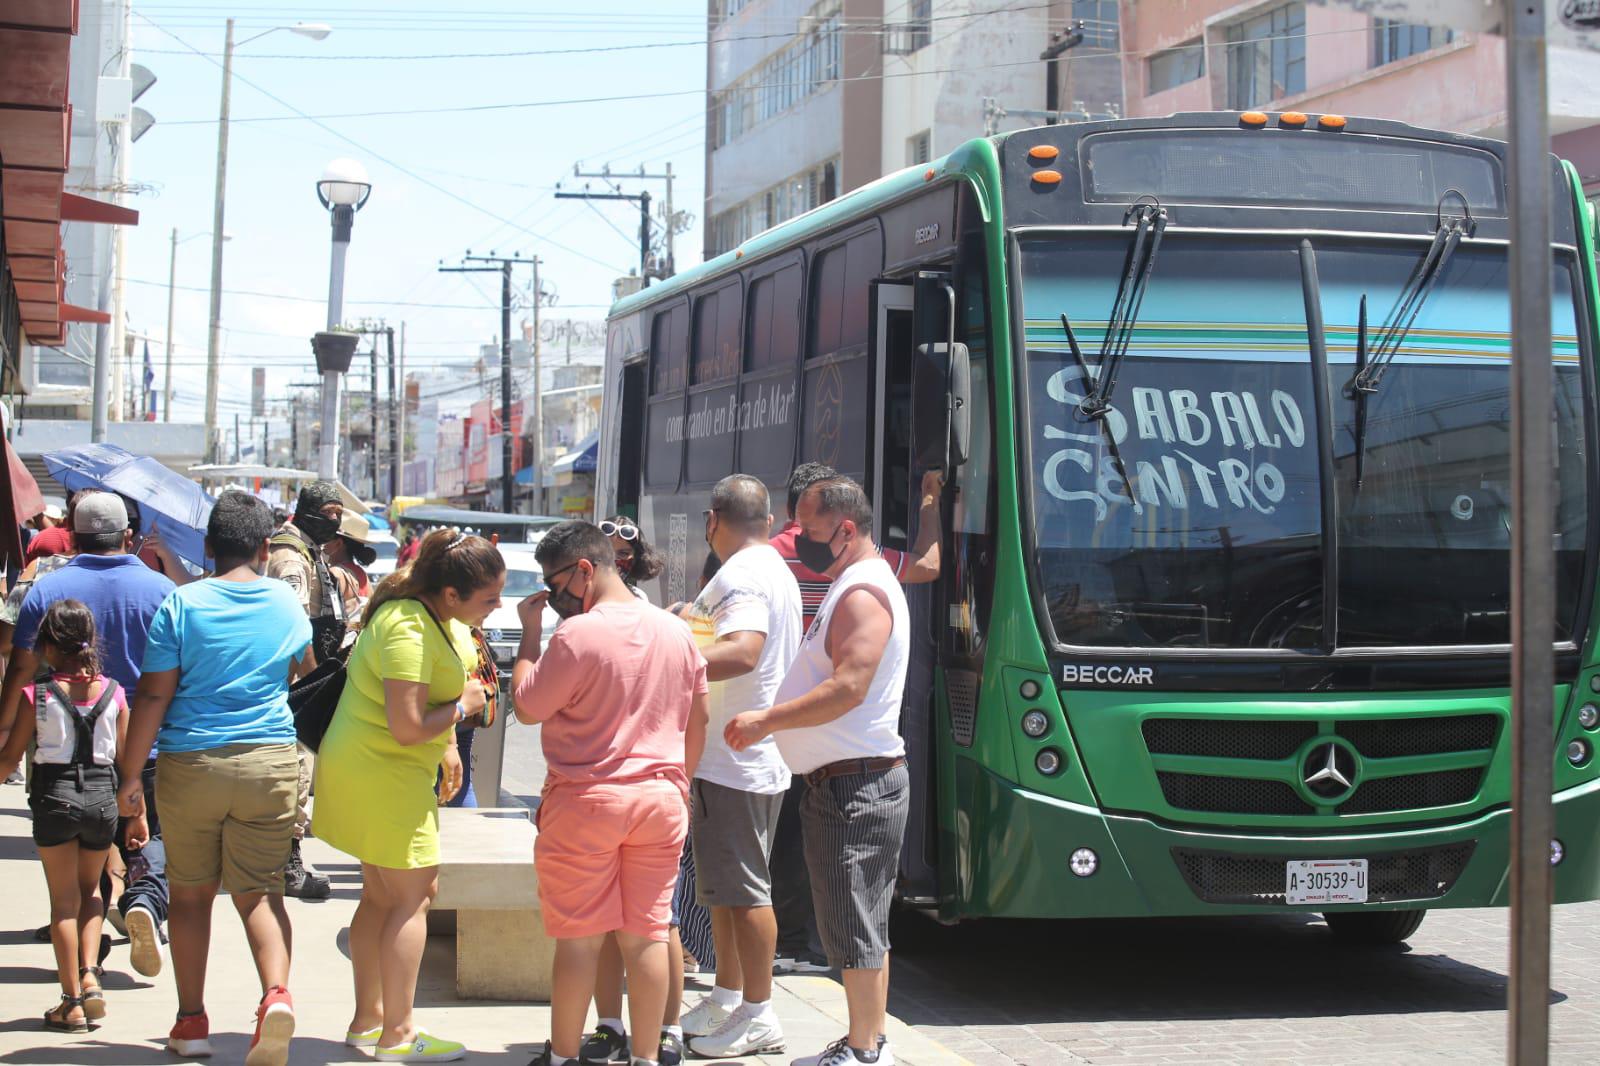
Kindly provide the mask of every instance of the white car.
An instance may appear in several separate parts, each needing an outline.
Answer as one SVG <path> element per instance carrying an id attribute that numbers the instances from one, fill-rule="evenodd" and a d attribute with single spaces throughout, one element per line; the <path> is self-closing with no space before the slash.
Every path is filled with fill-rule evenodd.
<path id="1" fill-rule="evenodd" d="M 368 545 L 376 551 L 377 557 L 373 564 L 365 568 L 373 585 L 392 573 L 396 568 L 399 545 L 393 536 L 387 533 L 375 531 L 369 534 Z"/>
<path id="2" fill-rule="evenodd" d="M 485 621 L 482 628 L 489 643 L 495 652 L 503 683 L 507 681 L 522 638 L 522 625 L 517 609 L 521 599 L 545 588 L 541 569 L 535 559 L 530 545 L 515 545 L 501 544 L 501 554 L 507 565 L 507 577 L 500 605 Z M 542 644 L 547 644 L 560 617 L 547 605 L 543 610 Z"/>

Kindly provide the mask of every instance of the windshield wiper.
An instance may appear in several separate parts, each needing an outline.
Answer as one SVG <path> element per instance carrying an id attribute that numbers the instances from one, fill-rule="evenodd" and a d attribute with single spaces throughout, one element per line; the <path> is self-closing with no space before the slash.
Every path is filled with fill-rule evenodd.
<path id="1" fill-rule="evenodd" d="M 1367 422 L 1367 397 L 1370 392 L 1356 389 L 1351 393 L 1355 403 L 1354 422 L 1355 448 L 1355 487 L 1358 492 L 1362 486 L 1364 475 L 1365 438 Z M 1356 365 L 1356 381 L 1364 373 L 1368 365 L 1368 311 L 1367 296 L 1363 292 L 1359 304 L 1355 359 Z"/>
<path id="2" fill-rule="evenodd" d="M 1106 441 L 1114 465 L 1122 479 L 1129 499 L 1137 513 L 1140 509 L 1133 487 L 1108 420 L 1103 417 L 1106 408 L 1102 407 L 1096 415 L 1090 415 L 1082 409 L 1088 398 L 1079 405 L 1079 411 L 1091 420 L 1097 422 Z M 1061 312 L 1060 317 L 1062 329 L 1072 355 L 1086 382 L 1092 381 L 1092 376 L 1066 312 Z"/>
<path id="3" fill-rule="evenodd" d="M 1109 317 L 1097 364 L 1098 374 L 1079 409 L 1090 419 L 1102 418 L 1109 407 L 1121 365 L 1127 351 L 1168 220 L 1167 212 L 1154 196 L 1142 196 L 1125 213 L 1123 224 L 1136 219 L 1136 229 L 1126 257 L 1124 270 Z"/>
<path id="4" fill-rule="evenodd" d="M 1357 399 L 1377 391 L 1387 370 L 1410 331 L 1435 285 L 1463 238 L 1470 238 L 1475 232 L 1476 225 L 1464 194 L 1450 188 L 1441 197 L 1438 204 L 1434 237 L 1424 257 L 1417 265 L 1381 329 L 1367 361 L 1358 370 L 1347 386 L 1347 393 Z M 1453 196 L 1461 201 L 1463 213 L 1445 218 L 1444 203 Z"/>

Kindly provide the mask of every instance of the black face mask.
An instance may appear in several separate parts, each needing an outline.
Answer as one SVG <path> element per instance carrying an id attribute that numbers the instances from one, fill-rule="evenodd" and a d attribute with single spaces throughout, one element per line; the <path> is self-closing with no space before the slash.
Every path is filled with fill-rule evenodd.
<path id="1" fill-rule="evenodd" d="M 341 523 L 339 519 L 331 518 L 321 514 L 296 511 L 293 519 L 294 525 L 314 543 L 318 545 L 325 544 L 338 534 Z"/>
<path id="2" fill-rule="evenodd" d="M 802 533 L 796 536 L 794 546 L 796 557 L 801 564 L 816 573 L 823 574 L 835 563 L 840 553 L 833 552 L 831 545 L 842 527 L 842 521 L 825 541 L 814 541 Z"/>
<path id="3" fill-rule="evenodd" d="M 560 590 L 552 588 L 548 603 L 554 612 L 563 620 L 584 613 L 583 597 L 571 593 L 571 585 L 576 580 L 575 576 L 566 583 Z"/>

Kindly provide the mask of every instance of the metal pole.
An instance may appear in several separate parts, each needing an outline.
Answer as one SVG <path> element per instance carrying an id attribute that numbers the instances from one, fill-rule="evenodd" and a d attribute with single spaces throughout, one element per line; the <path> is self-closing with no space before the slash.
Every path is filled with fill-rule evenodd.
<path id="1" fill-rule="evenodd" d="M 386 327 L 388 363 L 388 389 L 390 409 L 388 413 L 390 462 L 389 495 L 391 500 L 400 493 L 402 466 L 399 427 L 399 400 L 396 394 L 396 365 L 395 332 L 393 327 Z"/>
<path id="2" fill-rule="evenodd" d="M 650 247 L 650 217 L 649 213 L 650 197 L 649 192 L 645 191 L 639 195 L 641 224 L 640 229 L 640 270 L 642 281 L 642 287 L 648 287 L 650 279 L 648 266 Z"/>
<path id="3" fill-rule="evenodd" d="M 173 226 L 170 237 L 171 243 L 169 259 L 169 285 L 165 353 L 165 374 L 162 409 L 164 422 L 170 422 L 172 395 L 174 307 L 176 250 L 178 241 L 178 230 Z"/>
<path id="4" fill-rule="evenodd" d="M 331 211 L 333 234 L 329 286 L 327 329 L 332 330 L 341 323 L 345 263 L 353 225 L 354 207 L 346 205 L 334 205 Z M 328 481 L 336 478 L 339 447 L 339 408 L 340 374 L 331 370 L 322 375 L 321 415 L 322 423 L 318 470 L 319 477 Z"/>
<path id="5" fill-rule="evenodd" d="M 399 368 L 398 374 L 401 390 L 399 410 L 400 432 L 399 445 L 396 449 L 403 475 L 405 444 L 406 436 L 407 398 L 405 364 L 405 323 L 402 322 L 400 330 L 400 347 L 398 357 Z"/>
<path id="6" fill-rule="evenodd" d="M 672 192 L 673 176 L 672 166 L 669 161 L 665 166 L 665 212 L 666 216 L 665 243 L 665 275 L 670 278 L 675 275 L 674 237 L 675 229 L 675 221 Z"/>
<path id="7" fill-rule="evenodd" d="M 91 442 L 102 443 L 106 441 L 112 358 L 110 350 L 112 328 L 110 324 L 96 325 L 95 338 L 95 353 L 91 418 Z M 101 273 L 97 304 L 98 308 L 109 312 L 111 296 L 111 271 L 107 262 Z"/>
<path id="8" fill-rule="evenodd" d="M 217 426 L 218 398 L 220 379 L 220 352 L 223 242 L 231 80 L 231 69 L 234 47 L 234 20 L 230 17 L 226 23 L 226 31 L 219 118 L 212 236 L 212 253 L 205 414 L 205 446 L 208 457 L 213 455 Z"/>
<path id="9" fill-rule="evenodd" d="M 1513 741 L 1510 892 L 1511 932 L 1507 1058 L 1517 1066 L 1542 1066 L 1548 1058 L 1552 876 L 1549 860 L 1552 836 L 1554 660 L 1553 446 L 1549 428 L 1552 410 L 1551 269 L 1552 168 L 1549 154 L 1544 0 L 1504 0 L 1502 21 L 1506 31 L 1510 185 L 1511 409 L 1513 523 L 1511 531 Z"/>
<path id="10" fill-rule="evenodd" d="M 240 425 L 240 414 L 236 411 L 234 417 L 234 436 L 233 459 L 235 464 L 242 462 L 242 437 Z"/>
<path id="11" fill-rule="evenodd" d="M 512 260 L 503 260 L 501 264 L 502 285 L 501 324 L 501 351 L 502 361 L 500 367 L 502 451 L 501 500 L 503 513 L 514 514 L 514 430 L 511 417 L 511 337 L 511 282 Z"/>
<path id="12" fill-rule="evenodd" d="M 534 488 L 534 513 L 539 514 L 547 513 L 543 478 L 542 357 L 541 312 L 542 293 L 539 269 L 541 261 L 536 255 L 533 259 L 533 351 L 532 356 L 533 374 L 530 463 Z"/>
<path id="13" fill-rule="evenodd" d="M 374 335 L 370 359 L 370 392 L 369 405 L 371 440 L 369 451 L 371 481 L 373 500 L 381 499 L 380 475 L 378 391 L 378 342 Z"/>

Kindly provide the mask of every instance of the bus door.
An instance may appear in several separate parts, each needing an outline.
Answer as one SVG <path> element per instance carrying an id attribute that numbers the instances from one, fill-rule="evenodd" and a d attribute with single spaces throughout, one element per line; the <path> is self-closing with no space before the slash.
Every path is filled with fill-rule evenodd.
<path id="1" fill-rule="evenodd" d="M 874 532 L 882 548 L 909 553 L 916 541 L 921 469 L 915 468 L 913 458 L 913 374 L 920 321 L 926 318 L 948 319 L 948 302 L 941 288 L 906 282 L 879 281 L 873 287 L 874 424 L 873 458 L 868 487 L 874 508 Z M 937 583 L 905 587 L 910 617 L 911 654 L 901 718 L 901 731 L 907 747 L 911 801 L 900 872 L 899 894 L 909 903 L 922 906 L 937 900 L 937 806 L 933 798 L 938 765 L 934 743 L 934 671 L 937 648 L 932 636 Z M 932 316 L 921 304 L 932 298 L 946 309 Z"/>

